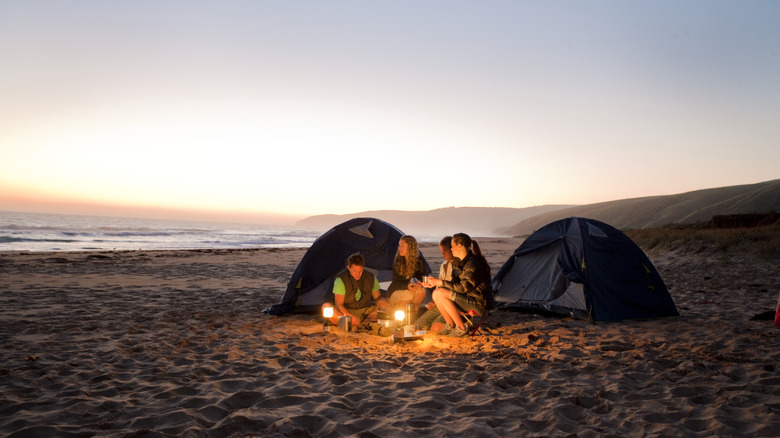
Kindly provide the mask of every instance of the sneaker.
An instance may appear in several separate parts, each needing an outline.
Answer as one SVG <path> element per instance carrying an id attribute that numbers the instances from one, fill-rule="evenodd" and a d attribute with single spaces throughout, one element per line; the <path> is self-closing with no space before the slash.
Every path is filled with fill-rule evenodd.
<path id="1" fill-rule="evenodd" d="M 468 331 L 455 326 L 448 334 L 449 337 L 456 337 L 458 338 L 468 336 Z"/>
<path id="2" fill-rule="evenodd" d="M 453 330 L 455 328 L 454 326 L 446 325 L 445 326 L 442 330 L 441 330 L 437 333 L 442 336 L 446 336 L 450 334 Z"/>

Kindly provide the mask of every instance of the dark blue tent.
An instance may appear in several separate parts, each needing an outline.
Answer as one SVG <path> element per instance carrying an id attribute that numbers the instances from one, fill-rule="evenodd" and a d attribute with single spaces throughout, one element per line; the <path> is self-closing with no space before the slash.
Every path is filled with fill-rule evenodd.
<path id="1" fill-rule="evenodd" d="M 380 283 L 392 281 L 392 266 L 402 232 L 391 224 L 375 218 L 355 218 L 335 226 L 318 238 L 305 254 L 293 274 L 280 302 L 264 310 L 266 314 L 280 315 L 290 312 L 302 313 L 311 312 L 318 312 L 326 296 L 331 293 L 334 280 L 338 273 L 346 268 L 345 263 L 349 255 L 359 252 L 365 257 L 366 269 L 374 274 Z M 420 252 L 427 274 L 431 269 Z"/>
<path id="2" fill-rule="evenodd" d="M 526 308 L 560 313 L 597 322 L 675 316 L 679 315 L 662 278 L 642 250 L 624 234 L 610 225 L 591 219 L 572 217 L 548 224 L 528 237 L 500 269 L 491 281 L 498 308 Z"/>

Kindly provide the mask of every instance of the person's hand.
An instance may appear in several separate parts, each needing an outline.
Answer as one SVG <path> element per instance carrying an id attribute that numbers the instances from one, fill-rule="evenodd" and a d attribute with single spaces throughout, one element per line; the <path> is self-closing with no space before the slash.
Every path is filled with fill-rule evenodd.
<path id="1" fill-rule="evenodd" d="M 427 310 L 430 310 L 437 306 L 436 305 L 435 302 L 432 301 L 428 303 L 425 306 Z"/>

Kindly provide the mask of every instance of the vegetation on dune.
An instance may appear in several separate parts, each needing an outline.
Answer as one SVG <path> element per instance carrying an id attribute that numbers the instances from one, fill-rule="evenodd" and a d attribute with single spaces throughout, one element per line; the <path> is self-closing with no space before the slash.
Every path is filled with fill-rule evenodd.
<path id="1" fill-rule="evenodd" d="M 645 251 L 671 251 L 675 250 L 701 253 L 714 251 L 725 255 L 746 254 L 757 256 L 765 260 L 780 259 L 780 224 L 776 224 L 757 227 L 725 228 L 712 228 L 703 223 L 693 225 L 670 225 L 663 227 L 647 229 L 625 230 L 625 234 Z"/>

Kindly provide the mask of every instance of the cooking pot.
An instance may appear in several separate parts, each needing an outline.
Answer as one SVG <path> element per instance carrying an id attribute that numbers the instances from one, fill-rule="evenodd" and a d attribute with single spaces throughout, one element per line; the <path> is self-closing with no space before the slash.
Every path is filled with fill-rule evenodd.
<path id="1" fill-rule="evenodd" d="M 389 328 L 395 326 L 395 321 L 394 321 L 390 319 L 378 319 L 377 322 L 380 326 Z"/>
<path id="2" fill-rule="evenodd" d="M 395 325 L 395 320 L 391 319 L 390 315 L 385 312 L 381 311 L 377 313 L 377 321 L 380 326 L 385 327 L 390 327 Z"/>
<path id="3" fill-rule="evenodd" d="M 378 324 L 379 324 L 384 327 L 390 327 L 395 325 L 395 320 L 392 319 L 390 315 L 385 312 L 379 312 L 377 315 Z"/>

